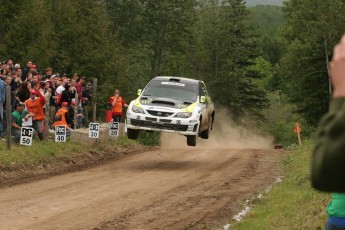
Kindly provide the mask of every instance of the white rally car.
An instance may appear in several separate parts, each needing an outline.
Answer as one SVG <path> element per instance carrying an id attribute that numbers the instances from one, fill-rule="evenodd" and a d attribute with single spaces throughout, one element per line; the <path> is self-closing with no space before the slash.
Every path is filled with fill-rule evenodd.
<path id="1" fill-rule="evenodd" d="M 127 110 L 126 119 L 126 125 L 127 135 L 129 139 L 138 139 L 139 130 L 171 132 L 187 136 L 187 144 L 190 146 L 195 146 L 199 136 L 204 139 L 208 139 L 210 131 L 212 127 L 215 115 L 214 105 L 208 93 L 205 85 L 203 81 L 179 77 L 168 77 L 158 76 L 151 80 L 142 91 L 138 90 L 139 97 L 135 100 L 131 101 Z"/>

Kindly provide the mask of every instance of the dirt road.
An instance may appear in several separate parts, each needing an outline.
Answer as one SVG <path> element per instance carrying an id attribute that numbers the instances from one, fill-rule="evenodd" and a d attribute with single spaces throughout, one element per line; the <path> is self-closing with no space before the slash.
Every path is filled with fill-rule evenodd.
<path id="1" fill-rule="evenodd" d="M 276 163 L 279 157 L 279 152 L 272 150 L 238 149 L 207 147 L 202 146 L 195 148 L 175 148 L 167 147 L 130 156 L 93 168 L 83 171 L 49 178 L 42 180 L 7 188 L 0 189 L 0 229 L 205 229 L 219 229 L 241 210 L 245 199 L 251 198 L 271 184 L 279 174 Z"/>

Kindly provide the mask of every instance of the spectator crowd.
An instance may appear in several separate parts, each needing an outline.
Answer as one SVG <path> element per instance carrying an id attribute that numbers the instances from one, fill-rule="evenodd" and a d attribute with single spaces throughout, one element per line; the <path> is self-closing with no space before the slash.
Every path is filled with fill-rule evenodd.
<path id="1" fill-rule="evenodd" d="M 60 108 L 68 111 L 64 113 L 64 120 L 70 129 L 82 127 L 85 120 L 83 113 L 84 108 L 89 105 L 92 97 L 92 87 L 91 83 L 86 83 L 86 77 L 75 73 L 69 77 L 67 74 L 54 73 L 52 67 L 47 67 L 42 71 L 30 60 L 27 62 L 25 67 L 18 63 L 14 63 L 14 59 L 10 58 L 4 61 L 0 61 L 0 138 L 4 137 L 6 129 L 6 118 L 5 114 L 6 108 L 6 86 L 10 86 L 11 92 L 11 121 L 12 133 L 16 134 L 21 127 L 23 121 L 32 118 L 32 125 L 37 133 L 39 138 L 43 140 L 43 129 L 48 129 L 53 130 L 56 124 L 62 124 L 58 121 L 61 117 L 55 115 L 61 114 Z M 74 116 L 75 106 L 77 106 L 76 110 L 78 114 L 76 124 L 74 124 Z M 49 110 L 49 117 L 44 116 L 46 110 Z"/>

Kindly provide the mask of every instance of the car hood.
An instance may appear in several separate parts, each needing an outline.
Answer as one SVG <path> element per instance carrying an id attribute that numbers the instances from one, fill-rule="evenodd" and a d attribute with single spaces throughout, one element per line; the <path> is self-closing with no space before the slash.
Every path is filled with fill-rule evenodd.
<path id="1" fill-rule="evenodd" d="M 154 106 L 167 107 L 171 108 L 182 109 L 186 108 L 192 104 L 195 102 L 193 102 L 188 100 L 184 101 L 183 100 L 167 98 L 155 97 L 148 97 L 144 96 L 140 98 L 139 99 L 140 104 L 147 106 Z"/>

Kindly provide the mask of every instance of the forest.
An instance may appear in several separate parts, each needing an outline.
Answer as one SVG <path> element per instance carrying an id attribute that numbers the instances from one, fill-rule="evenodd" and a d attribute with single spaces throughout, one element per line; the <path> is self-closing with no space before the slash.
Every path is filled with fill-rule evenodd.
<path id="1" fill-rule="evenodd" d="M 24 64 L 31 59 L 42 71 L 49 66 L 56 72 L 70 74 L 77 72 L 86 76 L 88 80 L 98 78 L 98 101 L 100 117 L 105 111 L 108 98 L 116 87 L 120 89 L 128 102 L 135 98 L 137 89 L 143 87 L 154 76 L 161 75 L 189 77 L 204 80 L 213 99 L 217 106 L 229 109 L 231 117 L 238 123 L 249 124 L 243 121 L 243 116 L 263 132 L 274 136 L 275 142 L 287 145 L 298 142 L 292 128 L 296 122 L 301 123 L 304 137 L 312 135 L 321 117 L 328 109 L 331 88 L 328 75 L 328 64 L 332 56 L 332 49 L 345 30 L 345 4 L 340 0 L 327 1 L 317 0 L 294 0 L 284 1 L 283 5 L 257 5 L 249 8 L 244 0 L 153 0 L 0 0 L 0 58 L 5 60 L 10 57 L 17 63 Z"/>

